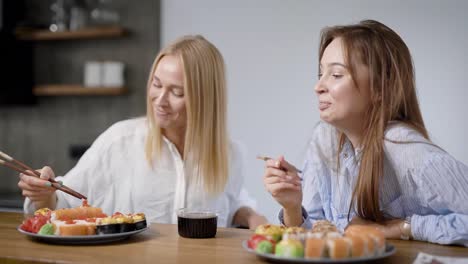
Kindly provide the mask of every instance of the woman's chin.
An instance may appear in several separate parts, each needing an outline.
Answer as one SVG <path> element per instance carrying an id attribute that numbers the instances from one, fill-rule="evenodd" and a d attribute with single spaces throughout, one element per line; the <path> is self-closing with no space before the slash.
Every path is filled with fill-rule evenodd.
<path id="1" fill-rule="evenodd" d="M 330 119 L 329 115 L 328 115 L 321 113 L 320 114 L 320 119 L 325 122 L 330 123 L 331 120 Z"/>
<path id="2" fill-rule="evenodd" d="M 167 128 L 171 126 L 172 121 L 170 120 L 159 118 L 155 118 L 155 122 L 157 125 L 158 126 L 163 129 Z"/>
<path id="3" fill-rule="evenodd" d="M 338 121 L 328 115 L 320 115 L 320 119 L 325 122 L 333 126 L 337 126 L 338 125 L 336 121 Z"/>

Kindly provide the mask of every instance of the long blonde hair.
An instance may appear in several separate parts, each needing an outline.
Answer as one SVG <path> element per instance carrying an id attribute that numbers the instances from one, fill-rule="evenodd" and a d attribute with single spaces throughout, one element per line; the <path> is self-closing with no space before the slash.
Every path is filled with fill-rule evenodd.
<path id="1" fill-rule="evenodd" d="M 192 169 L 194 175 L 190 175 L 191 179 L 200 181 L 209 194 L 216 194 L 223 191 L 228 179 L 229 162 L 229 144 L 227 132 L 227 109 L 225 67 L 223 57 L 215 46 L 200 35 L 194 36 L 184 36 L 160 51 L 153 64 L 147 84 L 147 92 L 150 88 L 155 70 L 162 57 L 170 55 L 178 57 L 183 65 L 184 77 L 183 85 L 186 102 L 187 120 L 183 157 L 187 168 Z M 153 110 L 149 96 L 147 96 L 147 117 L 149 126 L 146 142 L 146 158 L 151 165 L 154 157 L 160 157 L 163 144 L 162 133 L 161 129 L 155 121 Z"/>
<path id="2" fill-rule="evenodd" d="M 357 215 L 364 219 L 381 222 L 385 220 L 379 206 L 379 188 L 384 169 L 384 134 L 389 121 L 399 121 L 415 129 L 427 139 L 429 139 L 420 110 L 415 87 L 414 71 L 413 64 L 409 49 L 399 35 L 382 23 L 372 20 L 364 20 L 357 24 L 325 28 L 322 32 L 319 53 L 320 61 L 327 46 L 336 38 L 341 38 L 344 47 L 345 61 L 348 66 L 355 85 L 357 87 L 356 71 L 358 63 L 366 65 L 369 71 L 370 105 L 364 120 L 364 133 L 363 137 L 361 162 L 358 179 L 354 188 L 349 211 L 355 205 Z M 338 153 L 341 152 L 346 138 L 343 133 L 339 133 L 338 144 Z"/>

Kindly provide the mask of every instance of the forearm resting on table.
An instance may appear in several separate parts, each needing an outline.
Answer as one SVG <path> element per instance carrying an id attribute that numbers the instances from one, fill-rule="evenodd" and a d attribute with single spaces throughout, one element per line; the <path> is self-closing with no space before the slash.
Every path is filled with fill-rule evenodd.
<path id="1" fill-rule="evenodd" d="M 267 221 L 265 217 L 259 214 L 249 207 L 244 207 L 239 208 L 234 215 L 233 218 L 232 224 L 235 226 L 243 227 L 247 227 L 251 229 L 255 229 L 257 225 L 267 223 Z"/>

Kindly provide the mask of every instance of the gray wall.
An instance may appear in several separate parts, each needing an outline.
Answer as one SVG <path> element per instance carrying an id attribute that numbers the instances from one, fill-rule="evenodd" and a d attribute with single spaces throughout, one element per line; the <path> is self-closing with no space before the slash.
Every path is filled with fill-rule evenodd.
<path id="1" fill-rule="evenodd" d="M 313 87 L 317 79 L 317 54 L 320 29 L 328 25 L 357 22 L 367 18 L 377 19 L 390 26 L 402 36 L 412 52 L 415 64 L 418 90 L 421 106 L 427 127 L 434 141 L 464 163 L 468 164 L 468 145 L 465 140 L 468 133 L 468 122 L 466 122 L 468 90 L 466 86 L 465 72 L 468 67 L 468 19 L 466 15 L 468 0 L 400 0 L 392 1 L 380 0 L 328 1 L 306 0 L 247 0 L 229 1 L 207 0 L 163 0 L 161 6 L 162 21 L 161 36 L 163 45 L 183 34 L 203 34 L 217 46 L 225 56 L 228 71 L 230 132 L 233 138 L 243 141 L 248 148 L 247 165 L 248 174 L 246 180 L 249 191 L 259 202 L 261 211 L 274 221 L 279 207 L 264 189 L 262 182 L 263 163 L 255 159 L 255 155 L 260 154 L 276 156 L 282 154 L 297 165 L 301 165 L 306 141 L 319 117 Z"/>
<path id="2" fill-rule="evenodd" d="M 38 83 L 83 83 L 83 62 L 90 60 L 114 60 L 123 61 L 126 65 L 126 85 L 130 90 L 129 95 L 102 97 L 39 97 L 37 106 L 23 107 L 0 108 L 0 149 L 36 168 L 46 165 L 51 165 L 59 176 L 65 174 L 76 162 L 69 157 L 69 146 L 75 144 L 91 144 L 96 137 L 114 122 L 128 118 L 145 114 L 145 87 L 152 61 L 159 49 L 160 35 L 160 11 L 159 1 L 147 0 L 135 2 L 116 0 L 112 4 L 121 12 L 121 24 L 131 32 L 127 37 L 115 39 L 39 42 L 35 46 L 35 76 Z M 17 187 L 18 177 L 15 173 L 0 166 L 0 197 L 11 193 L 20 195 Z M 46 18 L 50 1 L 40 1 L 32 0 L 33 10 L 42 12 Z"/>

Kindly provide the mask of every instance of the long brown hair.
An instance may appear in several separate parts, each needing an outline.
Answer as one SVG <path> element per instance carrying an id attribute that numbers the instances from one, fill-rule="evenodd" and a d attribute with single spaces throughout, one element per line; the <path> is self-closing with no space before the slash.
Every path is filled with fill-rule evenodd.
<path id="1" fill-rule="evenodd" d="M 228 155 L 229 144 L 227 130 L 227 97 L 224 59 L 218 49 L 211 43 L 201 36 L 185 36 L 180 38 L 160 51 L 154 61 L 147 84 L 147 92 L 150 89 L 154 73 L 159 62 L 165 56 L 172 55 L 179 58 L 183 66 L 184 78 L 183 82 L 187 113 L 187 127 L 185 135 L 184 151 L 183 156 L 186 167 L 191 170 L 190 175 L 195 183 L 200 183 L 209 194 L 216 194 L 223 191 L 228 179 L 229 161 Z M 155 121 L 151 99 L 147 95 L 147 117 L 149 126 L 146 142 L 146 158 L 151 165 L 154 157 L 160 157 L 163 143 L 161 129 Z"/>
<path id="2" fill-rule="evenodd" d="M 345 62 L 357 88 L 356 73 L 357 65 L 362 64 L 368 68 L 369 74 L 370 102 L 367 116 L 363 116 L 364 121 L 363 134 L 361 145 L 362 149 L 359 173 L 353 192 L 349 210 L 355 205 L 357 215 L 365 219 L 380 222 L 385 220 L 379 205 L 379 188 L 384 169 L 384 134 L 389 121 L 399 121 L 415 129 L 427 139 L 429 139 L 420 110 L 415 87 L 414 68 L 409 49 L 398 34 L 382 23 L 372 20 L 364 20 L 357 24 L 350 25 L 329 27 L 322 30 L 319 52 L 319 62 L 327 46 L 336 38 L 341 38 L 343 45 Z M 343 133 L 339 133 L 338 142 L 338 153 L 341 152 L 346 138 Z"/>

